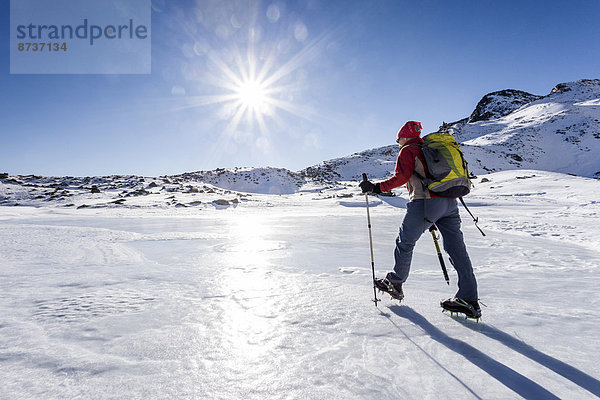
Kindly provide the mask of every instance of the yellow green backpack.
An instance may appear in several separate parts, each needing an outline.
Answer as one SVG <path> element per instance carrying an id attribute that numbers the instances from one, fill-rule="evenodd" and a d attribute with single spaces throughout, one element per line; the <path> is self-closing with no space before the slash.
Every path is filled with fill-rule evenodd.
<path id="1" fill-rule="evenodd" d="M 471 179 L 472 177 L 468 171 L 467 164 L 458 143 L 452 135 L 443 133 L 432 133 L 423 137 L 424 143 L 422 149 L 428 171 L 427 177 L 420 177 L 427 189 L 436 194 L 444 197 L 459 198 L 468 194 L 472 187 Z"/>
<path id="2" fill-rule="evenodd" d="M 418 176 L 422 181 L 424 186 L 431 192 L 443 197 L 458 198 L 466 210 L 471 216 L 475 225 L 484 237 L 486 235 L 477 224 L 478 220 L 469 210 L 462 197 L 470 193 L 472 186 L 471 179 L 476 178 L 468 170 L 466 161 L 456 139 L 450 134 L 437 132 L 426 135 L 423 139 L 425 144 L 421 145 L 428 172 L 426 177 Z"/>

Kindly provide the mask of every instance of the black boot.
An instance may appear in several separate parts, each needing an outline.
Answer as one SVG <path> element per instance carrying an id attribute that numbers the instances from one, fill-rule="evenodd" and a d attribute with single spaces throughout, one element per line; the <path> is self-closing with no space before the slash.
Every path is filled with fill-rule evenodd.
<path id="1" fill-rule="evenodd" d="M 375 287 L 381 291 L 388 293 L 393 298 L 400 301 L 405 297 L 402 290 L 402 283 L 397 284 L 393 284 L 386 278 L 375 278 L 374 283 Z"/>
<path id="2" fill-rule="evenodd" d="M 481 310 L 478 301 L 467 301 L 456 297 L 440 302 L 441 307 L 445 310 L 452 312 L 456 312 L 463 313 L 468 317 L 477 319 L 481 317 Z"/>

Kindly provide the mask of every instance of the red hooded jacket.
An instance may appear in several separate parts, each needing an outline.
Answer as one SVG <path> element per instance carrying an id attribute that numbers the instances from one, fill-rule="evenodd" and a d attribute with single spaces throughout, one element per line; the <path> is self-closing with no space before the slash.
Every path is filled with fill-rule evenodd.
<path id="1" fill-rule="evenodd" d="M 419 136 L 410 140 L 400 148 L 396 163 L 394 176 L 384 181 L 380 182 L 380 188 L 382 192 L 386 192 L 403 185 L 406 184 L 409 192 L 409 196 L 410 200 L 422 198 L 439 197 L 430 194 L 428 190 L 424 189 L 421 180 L 415 175 L 415 171 L 422 176 L 426 176 L 427 169 L 421 146 L 424 142 Z"/>

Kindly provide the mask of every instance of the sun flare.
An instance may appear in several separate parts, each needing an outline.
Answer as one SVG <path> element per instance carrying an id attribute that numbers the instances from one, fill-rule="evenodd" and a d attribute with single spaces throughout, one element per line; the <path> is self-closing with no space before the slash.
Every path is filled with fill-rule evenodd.
<path id="1" fill-rule="evenodd" d="M 210 88 L 211 94 L 198 96 L 185 96 L 186 103 L 181 109 L 219 105 L 215 115 L 226 123 L 220 136 L 219 146 L 228 146 L 231 140 L 239 141 L 254 139 L 254 145 L 260 147 L 262 152 L 269 148 L 269 138 L 275 128 L 285 127 L 289 122 L 289 116 L 311 120 L 316 114 L 312 108 L 302 105 L 299 101 L 301 93 L 307 90 L 305 66 L 320 54 L 326 37 L 321 37 L 308 44 L 301 50 L 286 57 L 275 51 L 260 50 L 260 56 L 256 55 L 255 43 L 251 42 L 247 48 L 234 47 L 220 50 L 208 48 L 196 54 L 203 54 L 207 62 L 202 65 L 202 73 L 198 72 L 198 83 L 200 89 Z M 190 74 L 194 75 L 200 66 L 190 69 Z"/>
<path id="2" fill-rule="evenodd" d="M 265 110 L 268 105 L 270 100 L 266 87 L 258 81 L 250 80 L 241 84 L 236 90 L 236 96 L 243 106 L 247 107 L 250 109 L 257 111 Z"/>

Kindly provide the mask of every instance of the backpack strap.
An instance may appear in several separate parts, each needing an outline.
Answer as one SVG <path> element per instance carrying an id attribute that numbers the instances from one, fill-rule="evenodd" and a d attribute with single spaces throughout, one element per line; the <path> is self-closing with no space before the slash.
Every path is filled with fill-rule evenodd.
<path id="1" fill-rule="evenodd" d="M 421 181 L 423 186 L 423 189 L 427 191 L 429 190 L 427 187 L 426 180 L 426 176 L 424 176 L 423 176 L 417 172 L 415 167 L 415 170 L 413 171 L 413 175 L 417 176 Z M 422 149 L 423 148 L 423 144 L 417 143 L 408 143 L 401 147 L 401 149 L 407 146 L 417 146 L 421 148 Z M 426 175 L 427 175 L 428 172 L 426 163 L 422 163 L 424 168 L 425 174 Z"/>
<path id="2" fill-rule="evenodd" d="M 476 218 L 471 212 L 465 203 L 462 197 L 459 197 L 459 199 L 463 206 L 467 211 L 473 219 L 474 224 L 483 236 L 487 236 L 485 234 L 479 226 L 477 225 L 478 221 L 478 217 Z"/>
<path id="3" fill-rule="evenodd" d="M 424 193 L 429 192 L 430 194 L 426 181 L 426 177 L 418 173 L 415 167 L 413 174 L 420 180 L 422 187 Z M 428 218 L 427 207 L 427 203 L 431 196 L 428 199 L 427 196 L 424 200 L 424 220 L 428 223 L 432 224 L 435 223 Z M 401 149 L 407 146 L 417 146 L 423 149 L 423 144 L 417 143 L 409 143 L 404 145 Z M 423 164 L 425 175 L 427 175 L 427 168 L 426 163 Z"/>

